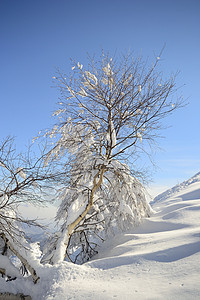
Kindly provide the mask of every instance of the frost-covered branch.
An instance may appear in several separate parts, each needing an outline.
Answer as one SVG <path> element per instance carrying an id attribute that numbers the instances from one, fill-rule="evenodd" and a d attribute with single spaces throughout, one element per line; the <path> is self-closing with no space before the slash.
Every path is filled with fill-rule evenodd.
<path id="1" fill-rule="evenodd" d="M 74 61 L 69 76 L 59 71 L 54 78 L 61 93 L 61 98 L 58 109 L 54 114 L 59 120 L 51 130 L 46 132 L 45 136 L 53 145 L 46 158 L 45 165 L 53 162 L 60 163 L 60 167 L 64 169 L 69 179 L 60 196 L 62 201 L 57 214 L 57 220 L 64 220 L 60 230 L 51 241 L 44 260 L 54 263 L 61 260 L 65 257 L 66 251 L 73 262 L 85 252 L 85 259 L 88 245 L 97 244 L 94 236 L 103 238 L 116 230 L 121 230 L 139 223 L 142 217 L 150 216 L 150 208 L 147 202 L 144 189 L 135 177 L 139 173 L 135 163 L 142 153 L 150 156 L 151 147 L 155 147 L 157 138 L 164 118 L 182 105 L 182 98 L 176 96 L 176 74 L 165 79 L 159 68 L 161 52 L 153 63 L 148 65 L 141 57 L 133 58 L 131 54 L 121 56 L 117 59 L 103 53 L 99 61 L 89 57 L 88 67 Z M 78 247 L 82 242 L 82 250 Z M 144 171 L 141 177 L 145 179 Z M 76 259 L 72 257 L 76 252 Z M 84 222 L 87 218 L 89 223 Z"/>
<path id="2" fill-rule="evenodd" d="M 37 226 L 41 228 L 44 227 L 39 224 L 34 216 L 30 219 L 26 218 L 26 216 L 21 216 L 18 209 L 19 205 L 24 203 L 41 205 L 46 203 L 45 192 L 46 190 L 53 192 L 53 187 L 61 178 L 56 171 L 54 165 L 54 173 L 50 164 L 44 169 L 44 159 L 45 155 L 44 148 L 39 157 L 32 154 L 30 150 L 24 154 L 17 154 L 14 145 L 14 140 L 8 136 L 6 139 L 0 142 L 0 236 L 4 243 L 3 249 L 1 255 L 7 257 L 7 249 L 11 249 L 12 255 L 16 255 L 24 266 L 32 275 L 34 282 L 36 282 L 38 278 L 33 268 L 26 258 L 26 254 L 23 249 L 30 251 L 24 230 L 25 226 Z M 2 267 L 1 263 L 7 259 L 0 259 L 0 268 Z M 9 270 L 6 269 L 6 275 Z"/>

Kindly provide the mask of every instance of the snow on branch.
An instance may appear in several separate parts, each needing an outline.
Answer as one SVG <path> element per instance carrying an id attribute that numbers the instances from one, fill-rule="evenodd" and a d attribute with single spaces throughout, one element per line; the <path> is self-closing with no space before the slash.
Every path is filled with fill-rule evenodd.
<path id="1" fill-rule="evenodd" d="M 50 242 L 46 255 L 51 263 L 62 260 L 65 254 L 73 261 L 82 263 L 95 253 L 98 239 L 103 240 L 118 230 L 125 230 L 140 223 L 142 218 L 150 216 L 151 210 L 147 201 L 145 190 L 136 177 L 141 175 L 142 180 L 146 180 L 145 171 L 141 172 L 137 167 L 137 161 L 145 156 L 151 159 L 151 152 L 155 147 L 164 118 L 182 105 L 182 98 L 175 99 L 177 89 L 176 88 L 175 76 L 164 79 L 163 75 L 156 69 L 160 60 L 156 59 L 154 63 L 149 64 L 140 57 L 134 58 L 129 54 L 114 59 L 108 55 L 102 54 L 101 58 L 97 60 L 89 58 L 88 66 L 84 65 L 84 72 L 79 62 L 74 69 L 69 80 L 60 72 L 58 79 L 58 86 L 61 92 L 62 108 L 55 113 L 58 117 L 56 130 L 48 131 L 48 137 L 54 136 L 53 146 L 47 155 L 45 161 L 45 165 L 49 164 L 52 160 L 56 162 L 67 172 L 68 180 L 63 188 L 65 192 L 61 196 L 61 204 L 57 214 L 57 220 L 63 220 L 60 233 L 56 233 Z M 161 52 L 157 57 L 161 58 Z"/>

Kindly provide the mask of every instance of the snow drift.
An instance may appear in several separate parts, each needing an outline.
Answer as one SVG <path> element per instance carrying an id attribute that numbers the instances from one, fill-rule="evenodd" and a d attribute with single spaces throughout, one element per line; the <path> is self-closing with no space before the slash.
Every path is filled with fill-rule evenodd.
<path id="1" fill-rule="evenodd" d="M 50 300 L 51 299 L 124 299 L 171 299 L 200 299 L 200 270 L 199 266 L 200 256 L 200 172 L 190 179 L 155 198 L 152 204 L 155 211 L 154 216 L 145 220 L 142 225 L 133 230 L 119 235 L 105 243 L 97 256 L 91 261 L 80 266 L 65 262 L 60 263 L 53 266 L 49 265 L 42 266 L 38 263 L 36 267 L 40 280 L 35 286 L 28 277 L 25 281 L 19 278 L 15 281 L 7 282 L 0 278 L 0 291 L 18 293 L 22 293 L 31 295 L 33 300 L 44 299 Z"/>

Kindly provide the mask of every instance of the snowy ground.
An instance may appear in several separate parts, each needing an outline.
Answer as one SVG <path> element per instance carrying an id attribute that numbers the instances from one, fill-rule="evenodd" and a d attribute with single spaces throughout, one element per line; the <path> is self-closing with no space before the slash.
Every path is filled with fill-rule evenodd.
<path id="1" fill-rule="evenodd" d="M 39 283 L 35 285 L 28 279 L 24 284 L 20 279 L 7 283 L 2 279 L 0 279 L 0 291 L 7 291 L 15 293 L 22 293 L 31 295 L 33 300 L 49 299 L 93 299 L 97 300 L 116 299 L 124 300 L 141 299 L 167 299 L 171 300 L 176 299 L 200 299 L 200 186 L 200 173 L 193 177 L 193 178 L 157 197 L 153 203 L 153 207 L 156 212 L 151 218 L 145 220 L 141 226 L 130 232 L 119 235 L 113 239 L 105 243 L 99 254 L 91 261 L 81 266 L 74 265 L 64 262 L 53 267 L 49 265 L 43 266 L 37 266 L 38 273 L 41 279 Z"/>

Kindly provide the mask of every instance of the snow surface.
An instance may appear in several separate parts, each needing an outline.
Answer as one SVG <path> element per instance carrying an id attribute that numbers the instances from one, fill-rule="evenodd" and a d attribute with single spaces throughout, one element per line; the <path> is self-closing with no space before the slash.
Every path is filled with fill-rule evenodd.
<path id="1" fill-rule="evenodd" d="M 161 201 L 172 196 L 173 195 L 177 194 L 179 192 L 184 192 L 184 189 L 191 185 L 191 184 L 196 183 L 198 184 L 200 181 L 200 172 L 199 172 L 189 179 L 185 181 L 180 184 L 178 184 L 170 189 L 168 189 L 164 192 L 155 197 L 153 203 Z M 190 196 L 191 200 L 193 197 L 191 194 Z M 196 191 L 195 192 L 196 194 Z"/>
<path id="2" fill-rule="evenodd" d="M 76 299 L 96 299 L 100 300 L 113 299 L 122 299 L 126 300 L 137 299 L 150 299 L 148 300 L 166 299 L 171 300 L 176 299 L 200 299 L 200 182 L 200 174 L 197 174 L 190 180 L 172 189 L 171 192 L 156 198 L 153 204 L 153 208 L 156 212 L 152 217 L 147 219 L 138 228 L 117 236 L 111 240 L 107 241 L 100 250 L 98 255 L 91 261 L 80 266 L 65 262 L 60 263 L 54 266 L 46 265 L 34 264 L 41 279 L 35 286 L 30 279 L 18 279 L 10 282 L 6 282 L 0 277 L 0 292 L 22 293 L 31 295 L 33 300 L 44 299 L 65 299 L 69 300 Z"/>

